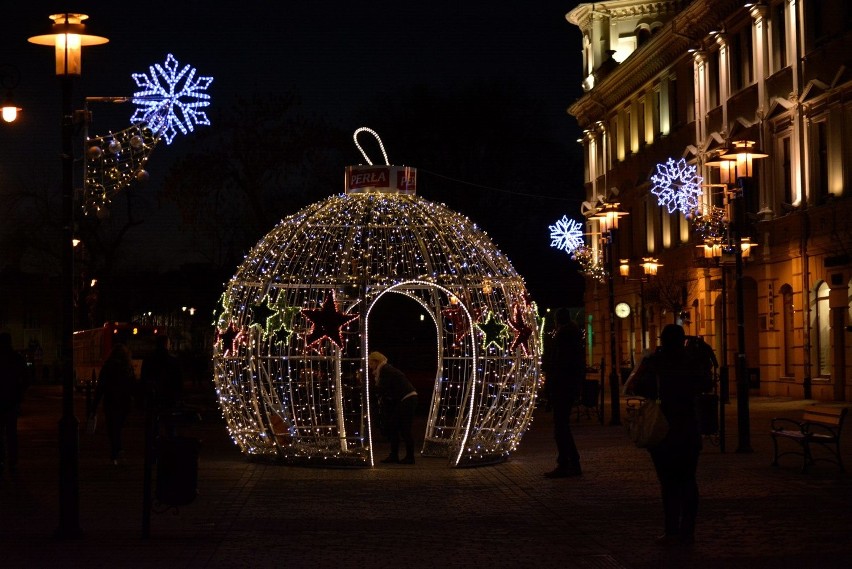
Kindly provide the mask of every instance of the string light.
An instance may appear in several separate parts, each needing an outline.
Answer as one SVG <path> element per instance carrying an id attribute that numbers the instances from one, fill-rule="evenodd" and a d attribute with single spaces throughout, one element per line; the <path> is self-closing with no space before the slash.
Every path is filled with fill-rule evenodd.
<path id="1" fill-rule="evenodd" d="M 540 339 L 535 333 L 538 309 L 528 299 L 524 281 L 484 232 L 463 215 L 411 193 L 380 188 L 331 196 L 284 219 L 251 250 L 228 283 L 215 318 L 214 377 L 218 399 L 231 436 L 245 454 L 288 463 L 366 467 L 373 464 L 372 424 L 367 361 L 371 310 L 385 293 L 403 294 L 419 303 L 434 321 L 437 344 L 437 369 L 432 392 L 420 394 L 429 404 L 423 455 L 446 457 L 452 467 L 500 461 L 516 448 L 531 421 L 539 378 Z M 336 321 L 333 334 L 315 338 L 316 311 L 330 300 L 335 314 L 352 318 Z M 510 325 L 517 336 L 511 343 L 507 331 Z M 497 333 L 499 342 L 489 341 Z"/>
<path id="2" fill-rule="evenodd" d="M 85 159 L 85 177 L 83 203 L 83 211 L 87 214 L 96 213 L 109 204 L 115 195 L 134 181 L 146 181 L 147 173 L 144 168 L 159 139 L 153 131 L 143 125 L 133 125 L 123 130 L 103 136 L 89 137 L 86 142 L 87 148 Z"/>

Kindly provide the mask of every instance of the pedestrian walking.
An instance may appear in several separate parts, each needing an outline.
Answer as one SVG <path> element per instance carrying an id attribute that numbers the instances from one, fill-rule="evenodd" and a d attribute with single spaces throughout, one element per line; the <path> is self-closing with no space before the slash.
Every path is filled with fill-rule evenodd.
<path id="1" fill-rule="evenodd" d="M 155 432 L 159 430 L 159 423 L 163 422 L 168 435 L 176 435 L 177 426 L 170 416 L 176 409 L 181 401 L 183 389 L 181 368 L 178 359 L 168 351 L 170 346 L 168 335 L 161 335 L 156 337 L 155 352 L 143 360 L 141 371 L 141 381 L 146 397 L 146 413 L 153 413 L 155 425 Z"/>
<path id="2" fill-rule="evenodd" d="M 12 472 L 17 468 L 18 456 L 18 449 L 17 422 L 26 385 L 27 370 L 25 358 L 12 348 L 11 334 L 5 332 L 0 334 L 0 470 L 4 466 L 4 461 L 8 461 L 9 468 Z"/>
<path id="3" fill-rule="evenodd" d="M 582 472 L 579 453 L 570 426 L 571 411 L 581 395 L 583 383 L 585 379 L 585 352 L 579 328 L 571 319 L 568 309 L 560 308 L 555 313 L 555 329 L 551 334 L 545 347 L 543 362 L 543 369 L 545 377 L 544 392 L 547 402 L 553 413 L 554 435 L 557 447 L 557 467 L 544 475 L 549 478 L 561 478 L 579 476 Z"/>
<path id="4" fill-rule="evenodd" d="M 661 488 L 665 533 L 656 539 L 659 545 L 693 544 L 699 500 L 699 493 L 696 476 L 699 455 L 702 448 L 702 440 L 696 414 L 696 397 L 712 388 L 712 372 L 696 351 L 686 349 L 686 337 L 682 326 L 669 323 L 660 335 L 661 345 L 654 353 L 643 359 L 637 371 L 625 387 L 627 393 L 660 400 L 660 407 L 669 424 L 668 433 L 661 443 L 649 450 Z"/>
<path id="5" fill-rule="evenodd" d="M 415 464 L 412 424 L 418 401 L 416 390 L 410 382 L 402 372 L 389 364 L 386 356 L 379 352 L 371 352 L 368 357 L 368 366 L 373 375 L 378 396 L 381 403 L 381 418 L 391 445 L 390 454 L 380 462 L 385 463 Z M 399 453 L 400 439 L 405 443 L 406 455 L 400 460 Z"/>
<path id="6" fill-rule="evenodd" d="M 136 380 L 129 350 L 124 344 L 117 344 L 111 351 L 100 372 L 96 389 L 94 402 L 91 412 L 92 417 L 96 415 L 98 406 L 102 400 L 110 451 L 110 460 L 118 466 L 122 451 L 122 431 L 133 406 L 133 398 L 136 387 Z"/>

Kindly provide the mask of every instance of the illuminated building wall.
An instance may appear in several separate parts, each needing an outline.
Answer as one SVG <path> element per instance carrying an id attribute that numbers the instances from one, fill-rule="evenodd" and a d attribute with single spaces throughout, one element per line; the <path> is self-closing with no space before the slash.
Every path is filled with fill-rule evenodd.
<path id="1" fill-rule="evenodd" d="M 747 338 L 746 355 L 755 393 L 834 400 L 852 399 L 852 304 L 852 208 L 848 181 L 852 178 L 850 74 L 844 63 L 852 46 L 852 6 L 844 0 L 771 0 L 751 4 L 730 0 L 649 2 L 620 0 L 579 5 L 565 16 L 583 33 L 583 95 L 568 108 L 583 130 L 587 160 L 586 199 L 592 202 L 616 188 L 622 208 L 627 212 L 616 240 L 616 258 L 638 260 L 653 253 L 663 263 L 657 279 L 644 283 L 616 281 L 616 298 L 633 306 L 632 316 L 617 323 L 618 359 L 628 365 L 641 356 L 639 306 L 644 299 L 652 346 L 662 325 L 678 320 L 690 334 L 702 336 L 720 352 L 726 327 L 729 364 L 733 370 L 735 341 L 733 268 L 727 269 L 728 326 L 721 326 L 722 264 L 704 258 L 690 220 L 657 206 L 650 179 L 657 164 L 682 158 L 696 167 L 706 182 L 703 207 L 724 207 L 718 169 L 707 165 L 735 140 L 752 139 L 769 157 L 759 161 L 744 198 L 748 213 L 748 234 L 756 244 L 746 264 L 744 282 Z M 607 338 L 606 289 L 590 278 L 585 300 L 596 338 Z M 606 341 L 594 345 L 594 361 L 609 361 Z"/>

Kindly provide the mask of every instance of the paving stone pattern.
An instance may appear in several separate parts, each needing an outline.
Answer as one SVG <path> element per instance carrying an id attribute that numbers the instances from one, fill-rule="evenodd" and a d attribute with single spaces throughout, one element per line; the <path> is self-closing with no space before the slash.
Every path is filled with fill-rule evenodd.
<path id="1" fill-rule="evenodd" d="M 794 416 L 809 402 L 754 397 L 750 403 L 753 453 L 736 453 L 736 405 L 728 405 L 726 453 L 708 444 L 698 466 L 702 499 L 696 545 L 662 549 L 652 542 L 661 531 L 662 516 L 657 482 L 647 452 L 632 447 L 620 426 L 603 425 L 584 416 L 575 425 L 575 435 L 582 455 L 584 474 L 580 478 L 546 479 L 541 474 L 555 466 L 550 414 L 540 408 L 518 451 L 502 464 L 468 469 L 448 469 L 446 459 L 419 458 L 415 466 L 381 465 L 372 469 L 324 469 L 284 466 L 247 461 L 232 443 L 206 389 L 193 391 L 191 400 L 203 413 L 203 423 L 186 428 L 182 434 L 202 439 L 199 469 L 199 495 L 195 502 L 178 510 L 155 507 L 149 539 L 142 539 L 142 416 L 136 411 L 125 434 L 126 457 L 119 467 L 109 463 L 105 431 L 80 435 L 80 525 L 84 535 L 78 539 L 55 539 L 59 516 L 57 423 L 61 410 L 61 390 L 56 386 L 35 386 L 29 392 L 20 423 L 21 459 L 17 475 L 4 471 L 0 480 L 0 567 L 170 567 L 513 568 L 645 568 L 660 567 L 729 568 L 852 568 L 852 475 L 823 462 L 806 474 L 799 473 L 800 462 L 791 457 L 773 469 L 768 427 L 771 416 Z M 843 456 L 852 467 L 851 441 L 845 440 Z M 78 395 L 78 417 L 83 417 L 83 397 Z"/>

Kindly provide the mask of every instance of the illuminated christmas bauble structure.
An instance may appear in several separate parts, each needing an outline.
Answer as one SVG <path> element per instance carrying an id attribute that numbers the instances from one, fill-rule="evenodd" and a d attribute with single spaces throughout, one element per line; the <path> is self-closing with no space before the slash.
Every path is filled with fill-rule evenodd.
<path id="1" fill-rule="evenodd" d="M 484 232 L 461 214 L 415 195 L 416 170 L 405 166 L 349 166 L 345 193 L 320 201 L 284 219 L 252 249 L 227 285 L 216 318 L 217 337 L 213 354 L 217 395 L 232 438 L 246 455 L 289 463 L 331 466 L 373 466 L 375 445 L 387 445 L 378 431 L 374 384 L 368 370 L 369 327 L 384 325 L 371 319 L 371 311 L 384 295 L 404 295 L 419 303 L 434 320 L 437 342 L 436 372 L 431 393 L 419 393 L 421 403 L 429 405 L 425 436 L 420 447 L 423 456 L 446 457 L 450 466 L 470 466 L 501 461 L 516 449 L 531 420 L 540 373 L 536 306 L 530 301 L 522 278 Z"/>

